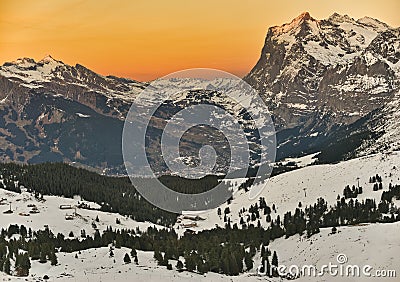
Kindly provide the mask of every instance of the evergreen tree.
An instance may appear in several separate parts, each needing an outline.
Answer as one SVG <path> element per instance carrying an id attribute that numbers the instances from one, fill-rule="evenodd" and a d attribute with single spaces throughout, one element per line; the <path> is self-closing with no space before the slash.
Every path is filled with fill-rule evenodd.
<path id="1" fill-rule="evenodd" d="M 253 267 L 253 259 L 251 255 L 249 255 L 251 254 L 246 252 L 245 255 L 245 259 L 244 257 L 246 268 L 247 271 L 251 270 Z"/>
<path id="2" fill-rule="evenodd" d="M 270 277 L 272 276 L 271 265 L 269 261 L 269 260 L 268 256 L 265 260 L 266 270 L 267 276 Z"/>
<path id="3" fill-rule="evenodd" d="M 131 249 L 130 255 L 131 253 L 132 258 L 133 257 L 137 256 L 137 252 L 135 248 L 133 246 Z"/>
<path id="4" fill-rule="evenodd" d="M 229 260 L 229 272 L 228 274 L 236 276 L 237 275 L 238 275 L 241 270 L 238 265 L 237 261 L 234 255 L 232 254 L 231 253 Z"/>
<path id="5" fill-rule="evenodd" d="M 51 260 L 51 265 L 53 266 L 57 265 L 58 261 L 57 257 L 55 253 L 56 252 L 51 252 L 50 257 L 49 255 L 50 262 Z"/>
<path id="6" fill-rule="evenodd" d="M 29 270 L 31 267 L 29 256 L 27 253 L 23 253 L 25 254 L 18 254 L 16 255 L 15 268 L 17 276 L 23 277 L 29 275 Z"/>
<path id="7" fill-rule="evenodd" d="M 46 253 L 43 251 L 41 251 L 40 254 L 39 262 L 42 263 L 46 263 L 47 261 Z"/>
<path id="8" fill-rule="evenodd" d="M 273 254 L 271 264 L 276 267 L 278 267 L 278 259 L 276 251 L 274 251 Z"/>
<path id="9" fill-rule="evenodd" d="M 128 253 L 126 253 L 123 260 L 124 260 L 124 263 L 127 264 L 131 263 L 131 259 Z"/>
<path id="10" fill-rule="evenodd" d="M 160 252 L 157 250 L 155 250 L 154 253 L 154 259 L 159 263 L 157 264 L 162 265 L 163 263 L 163 257 L 161 253 L 162 252 Z"/>
<path id="11" fill-rule="evenodd" d="M 190 255 L 185 256 L 185 266 L 188 271 L 192 271 L 196 270 L 196 263 L 193 256 L 189 254 Z"/>
<path id="12" fill-rule="evenodd" d="M 4 263 L 3 270 L 6 274 L 10 275 L 11 273 L 11 266 L 10 259 L 7 257 Z"/>
<path id="13" fill-rule="evenodd" d="M 224 211 L 225 216 L 226 215 L 230 213 L 230 208 L 228 207 L 226 207 Z"/>
<path id="14" fill-rule="evenodd" d="M 183 268 L 183 264 L 179 259 L 176 266 L 176 267 L 178 270 L 182 270 Z"/>

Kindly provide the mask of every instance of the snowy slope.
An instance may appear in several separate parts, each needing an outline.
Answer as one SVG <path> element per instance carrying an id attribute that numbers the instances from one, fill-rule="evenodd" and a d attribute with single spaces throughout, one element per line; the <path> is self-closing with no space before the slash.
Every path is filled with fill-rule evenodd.
<path id="1" fill-rule="evenodd" d="M 319 197 L 323 197 L 331 204 L 335 203 L 337 194 L 341 195 L 346 184 L 356 184 L 358 176 L 364 191 L 358 198 L 380 198 L 382 191 L 374 192 L 368 178 L 378 172 L 382 177 L 386 191 L 388 183 L 400 183 L 400 172 L 397 166 L 400 162 L 400 152 L 393 152 L 386 154 L 379 154 L 352 160 L 332 165 L 312 165 L 274 177 L 268 181 L 260 196 L 265 197 L 268 205 L 276 204 L 277 212 L 273 216 L 282 215 L 287 211 L 295 209 L 300 201 L 305 205 L 312 204 Z M 393 269 L 399 272 L 400 268 L 397 258 L 400 248 L 398 236 L 400 223 L 392 224 L 367 224 L 355 226 L 339 227 L 337 234 L 331 235 L 331 229 L 321 229 L 320 233 L 308 238 L 296 235 L 286 239 L 282 238 L 271 242 L 270 249 L 278 252 L 280 263 L 289 266 L 293 264 L 301 265 L 308 264 L 319 266 L 330 262 L 335 263 L 335 257 L 340 253 L 346 254 L 352 264 L 369 264 L 375 269 Z M 229 277 L 213 273 L 202 275 L 186 272 L 180 273 L 175 269 L 176 261 L 171 261 L 174 268 L 171 272 L 164 267 L 157 266 L 152 252 L 138 252 L 139 265 L 130 264 L 126 265 L 122 262 L 125 253 L 129 253 L 128 249 L 114 249 L 115 258 L 110 258 L 108 247 L 83 251 L 75 258 L 76 253 L 57 253 L 59 265 L 51 267 L 49 263 L 41 264 L 36 261 L 32 262 L 32 267 L 28 281 L 36 281 L 45 275 L 49 276 L 51 281 L 122 281 L 129 279 L 148 281 L 187 281 L 195 279 L 197 281 L 265 281 L 264 277 L 257 276 L 256 269 L 260 262 L 259 253 L 255 258 L 254 269 L 237 277 Z M 65 213 L 71 214 L 74 210 L 59 210 L 59 204 L 76 205 L 79 199 L 67 199 L 45 195 L 45 202 L 38 202 L 25 191 L 20 195 L 0 189 L 0 198 L 6 198 L 12 202 L 13 214 L 0 216 L 0 227 L 5 227 L 11 223 L 23 224 L 36 230 L 47 224 L 55 232 L 79 234 L 81 229 L 85 229 L 88 234 L 93 234 L 92 222 L 97 215 L 100 220 L 98 227 L 103 231 L 108 224 L 116 228 L 147 228 L 148 223 L 138 223 L 120 216 L 93 210 L 76 209 L 81 216 L 68 222 L 64 219 Z M 256 203 L 259 199 L 249 200 L 245 191 L 238 191 L 230 205 L 232 223 L 238 222 L 238 210 Z M 218 217 L 216 209 L 200 214 L 204 221 L 196 221 L 199 226 L 190 229 L 197 230 L 212 228 L 217 224 L 223 227 L 224 221 Z M 301 278 L 296 281 L 344 281 L 337 278 L 325 276 L 314 278 Z M 29 212 L 28 204 L 35 204 L 41 213 L 26 217 L 17 215 L 21 212 Z M 175 226 L 178 233 L 182 234 L 185 229 L 180 225 L 194 221 L 182 218 L 180 223 Z M 225 180 L 237 186 L 243 183 L 244 179 Z M 14 281 L 25 281 L 26 278 L 7 277 L 3 279 Z M 93 208 L 97 208 L 96 204 L 85 202 Z M 116 217 L 121 220 L 121 224 L 115 224 Z M 360 278 L 346 281 L 365 281 Z M 9 209 L 7 205 L 2 205 L 3 210 Z M 221 205 L 222 210 L 228 205 Z M 276 278 L 270 281 L 281 281 Z M 307 197 L 303 188 L 306 188 Z M 266 222 L 261 222 L 266 226 Z"/>
<path id="2" fill-rule="evenodd" d="M 53 267 L 48 263 L 44 264 L 34 261 L 28 278 L 20 278 L 8 276 L 3 278 L 2 281 L 37 281 L 45 275 L 49 277 L 49 281 L 115 281 L 119 282 L 128 281 L 149 281 L 153 282 L 170 281 L 177 282 L 194 281 L 283 281 L 279 278 L 267 278 L 257 275 L 257 268 L 260 264 L 259 255 L 255 261 L 253 270 L 235 277 L 230 277 L 212 273 L 202 275 L 186 272 L 179 273 L 175 268 L 175 262 L 172 261 L 174 269 L 170 272 L 164 267 L 159 267 L 153 257 L 153 253 L 138 251 L 139 265 L 123 264 L 123 256 L 131 250 L 124 248 L 114 250 L 114 258 L 109 258 L 109 247 L 82 251 L 78 253 L 57 253 L 59 264 Z M 339 228 L 338 233 L 332 236 L 330 229 L 322 229 L 321 233 L 307 239 L 296 235 L 287 239 L 281 239 L 271 242 L 270 249 L 278 251 L 279 263 L 288 267 L 293 264 L 300 266 L 312 264 L 319 267 L 330 262 L 338 264 L 335 257 L 339 254 L 344 254 L 349 258 L 348 264 L 371 265 L 376 270 L 396 270 L 397 274 L 400 273 L 400 265 L 397 260 L 400 249 L 398 235 L 400 231 L 400 222 L 391 224 L 374 224 Z M 355 278 L 333 277 L 326 275 L 322 277 L 301 277 L 295 281 L 365 281 L 365 277 Z M 369 278 L 376 282 L 381 280 L 377 278 Z M 396 278 L 388 279 L 383 281 L 395 281 Z"/>
<path id="3" fill-rule="evenodd" d="M 48 281 L 114 281 L 118 282 L 133 281 L 150 281 L 154 282 L 169 281 L 183 282 L 184 281 L 199 281 L 203 282 L 214 281 L 257 281 L 257 277 L 248 277 L 248 275 L 244 275 L 237 277 L 227 277 L 222 275 L 211 273 L 204 275 L 186 272 L 179 273 L 177 270 L 169 271 L 164 267 L 159 267 L 153 257 L 153 253 L 138 251 L 138 255 L 139 265 L 123 263 L 123 256 L 127 253 L 129 254 L 130 250 L 125 248 L 118 249 L 114 249 L 114 258 L 109 258 L 109 248 L 101 248 L 82 251 L 78 255 L 78 259 L 74 258 L 77 253 L 58 253 L 59 266 L 51 267 L 50 263 L 44 264 L 33 262 L 32 269 L 29 278 L 6 277 L 4 281 L 30 281 L 36 281 L 46 275 L 50 276 Z"/>
<path id="4" fill-rule="evenodd" d="M 71 230 L 75 236 L 79 238 L 81 230 L 85 230 L 86 234 L 92 236 L 96 230 L 92 226 L 93 221 L 101 232 L 111 225 L 115 229 L 135 229 L 146 230 L 150 226 L 155 226 L 160 229 L 165 228 L 148 222 L 137 222 L 127 217 L 114 213 L 103 212 L 98 210 L 99 206 L 95 203 L 83 201 L 78 197 L 75 199 L 64 198 L 55 196 L 44 196 L 44 202 L 36 200 L 29 192 L 23 192 L 20 194 L 0 189 L 0 199 L 6 199 L 6 205 L 0 205 L 0 228 L 7 228 L 11 224 L 25 225 L 28 228 L 35 230 L 43 229 L 46 224 L 54 234 L 61 233 L 68 236 Z M 66 215 L 73 215 L 76 209 L 60 209 L 61 205 L 74 206 L 78 205 L 78 202 L 88 204 L 93 210 L 77 208 L 76 210 L 77 216 L 74 216 L 72 220 L 65 220 Z M 33 209 L 27 205 L 35 205 L 40 213 L 30 214 L 29 211 Z M 3 212 L 9 209 L 9 202 L 14 214 L 3 214 Z M 116 224 L 116 219 L 120 220 L 121 224 Z M 99 222 L 94 221 L 98 215 Z M 29 216 L 20 215 L 20 213 L 25 214 L 29 214 Z"/>
<path id="5" fill-rule="evenodd" d="M 316 234 L 310 238 L 301 237 L 297 235 L 286 239 L 281 238 L 271 243 L 270 248 L 278 251 L 280 258 L 280 264 L 284 265 L 288 267 L 293 264 L 300 267 L 304 265 L 316 265 L 319 270 L 322 265 L 326 265 L 330 262 L 338 265 L 337 258 L 338 254 L 344 254 L 348 259 L 347 265 L 355 265 L 363 266 L 369 264 L 373 269 L 370 274 L 374 274 L 374 270 L 395 270 L 397 274 L 397 278 L 357 277 L 359 278 L 347 277 L 332 277 L 326 274 L 322 277 L 301 277 L 295 281 L 365 281 L 369 279 L 372 281 L 398 281 L 400 273 L 400 266 L 398 255 L 400 248 L 399 231 L 400 233 L 400 223 L 391 223 L 389 224 L 372 224 L 338 228 L 338 233 L 332 235 L 330 229 L 323 229 L 320 234 Z"/>
<path id="6" fill-rule="evenodd" d="M 232 203 L 228 206 L 227 202 L 220 207 L 223 213 L 226 207 L 229 207 L 231 212 L 229 215 L 232 224 L 237 223 L 240 227 L 239 220 L 239 212 L 243 207 L 247 209 L 259 201 L 259 197 L 264 197 L 267 203 L 271 207 L 274 203 L 278 211 L 270 215 L 275 218 L 278 214 L 282 217 L 287 211 L 294 211 L 298 206 L 301 201 L 303 208 L 307 205 L 314 204 L 319 197 L 323 198 L 331 205 L 335 204 L 338 195 L 343 196 L 343 190 L 346 185 L 358 185 L 358 176 L 360 185 L 363 189 L 363 193 L 356 199 L 374 198 L 379 203 L 381 197 L 382 191 L 372 191 L 373 186 L 369 182 L 369 178 L 377 173 L 382 176 L 383 180 L 384 191 L 388 189 L 389 183 L 396 184 L 400 184 L 400 152 L 394 152 L 386 154 L 380 154 L 363 157 L 331 165 L 313 165 L 272 177 L 264 184 L 250 188 L 261 190 L 259 196 L 252 200 L 249 199 L 249 194 L 242 189 L 234 195 Z M 222 227 L 225 226 L 223 218 L 217 215 L 217 208 L 200 214 L 204 221 L 197 221 L 198 226 L 190 229 L 196 230 L 209 229 L 218 225 Z M 175 226 L 182 234 L 183 230 L 182 225 L 191 223 L 191 219 L 182 219 L 182 222 Z M 262 226 L 268 227 L 270 225 L 264 220 L 261 221 Z"/>

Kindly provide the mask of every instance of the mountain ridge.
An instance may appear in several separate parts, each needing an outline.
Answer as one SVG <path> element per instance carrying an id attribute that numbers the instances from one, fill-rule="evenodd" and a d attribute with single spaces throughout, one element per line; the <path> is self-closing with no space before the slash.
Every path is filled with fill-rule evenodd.
<path id="1" fill-rule="evenodd" d="M 307 13 L 303 13 L 288 24 L 269 28 L 260 59 L 252 70 L 245 76 L 245 80 L 262 93 L 271 105 L 271 110 L 279 118 L 278 126 L 289 127 L 298 124 L 299 119 L 295 115 L 303 117 L 326 104 L 330 104 L 331 91 L 338 96 L 333 98 L 339 107 L 331 107 L 337 112 L 344 110 L 349 115 L 353 112 L 345 107 L 350 101 L 340 102 L 354 96 L 354 89 L 347 89 L 341 86 L 350 84 L 364 91 L 375 90 L 380 94 L 375 101 L 364 102 L 362 112 L 356 113 L 349 117 L 342 116 L 344 123 L 355 121 L 354 115 L 359 118 L 374 109 L 381 103 L 386 101 L 385 96 L 389 96 L 398 86 L 393 87 L 394 83 L 398 84 L 400 51 L 395 50 L 394 54 L 376 54 L 385 53 L 386 47 L 381 47 L 383 39 L 391 38 L 394 42 L 389 47 L 399 44 L 399 29 L 388 28 L 384 31 L 377 32 L 347 16 L 342 16 L 334 14 L 326 20 L 315 20 Z M 384 84 L 384 89 L 376 89 L 379 84 Z M 358 74 L 368 76 L 364 78 L 354 77 Z M 287 114 L 290 109 L 295 114 Z M 362 89 L 369 85 L 369 89 Z M 276 111 L 275 107 L 282 107 Z"/>
<path id="2" fill-rule="evenodd" d="M 370 113 L 397 99 L 395 94 L 399 91 L 400 63 L 400 29 L 391 27 L 376 19 L 365 17 L 356 20 L 348 16 L 335 13 L 326 19 L 316 20 L 306 11 L 289 23 L 269 28 L 259 60 L 253 68 L 244 78 L 248 83 L 258 90 L 268 105 L 273 115 L 278 133 L 278 143 L 285 147 L 285 152 L 278 154 L 280 158 L 318 152 L 328 145 L 339 141 L 332 136 L 344 136 L 349 133 L 349 127 L 358 132 L 365 130 L 351 125 Z M 357 144 L 365 143 L 366 140 L 357 140 Z M 364 136 L 371 136 L 372 132 L 365 132 Z M 345 154 L 355 156 L 350 151 Z"/>
<path id="3" fill-rule="evenodd" d="M 358 135 L 356 145 L 337 158 L 351 157 L 377 150 L 367 145 L 383 134 L 384 128 L 371 125 L 381 123 L 373 119 L 392 120 L 391 116 L 398 105 L 392 105 L 393 110 L 385 110 L 382 106 L 398 101 L 400 65 L 400 28 L 393 28 L 376 19 L 365 17 L 356 20 L 346 15 L 333 14 L 328 19 L 316 20 L 308 12 L 304 12 L 289 23 L 269 28 L 259 61 L 244 79 L 258 91 L 271 111 L 278 134 L 278 159 L 300 156 L 321 151 L 326 147 L 333 146 L 348 135 Z M 0 101 L 2 117 L 0 121 L 3 129 L 0 133 L 0 141 L 3 145 L 0 155 L 3 161 L 39 162 L 56 160 L 60 161 L 77 162 L 103 169 L 113 166 L 123 167 L 120 146 L 123 122 L 131 103 L 148 84 L 127 78 L 100 75 L 80 64 L 71 66 L 48 55 L 38 62 L 29 58 L 22 58 L 0 65 Z M 85 150 L 78 150 L 82 136 Z M 167 85 L 177 81 L 164 81 L 160 85 Z M 150 97 L 146 103 L 154 103 L 155 97 Z M 374 111 L 383 113 L 369 116 Z M 113 158 L 112 165 L 106 161 Z M 365 128 L 359 126 L 372 124 Z"/>

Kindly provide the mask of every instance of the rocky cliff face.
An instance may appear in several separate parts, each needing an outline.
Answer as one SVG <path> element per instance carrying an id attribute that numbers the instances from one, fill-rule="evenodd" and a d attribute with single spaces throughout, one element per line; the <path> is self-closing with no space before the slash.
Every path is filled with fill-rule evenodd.
<path id="1" fill-rule="evenodd" d="M 354 121 L 391 100 L 395 91 L 399 86 L 398 82 L 400 65 L 399 34 L 400 30 L 392 28 L 377 20 L 366 17 L 358 20 L 336 14 L 324 20 L 316 20 L 307 13 L 303 13 L 288 24 L 269 28 L 259 61 L 245 79 L 262 93 L 275 116 L 278 128 L 291 128 L 305 123 L 314 118 L 316 112 L 320 117 L 331 115 L 330 119 L 336 123 L 348 124 Z"/>
<path id="2" fill-rule="evenodd" d="M 356 20 L 344 15 L 334 14 L 327 19 L 319 20 L 312 18 L 309 13 L 303 13 L 289 23 L 269 28 L 259 61 L 245 78 L 252 85 L 257 89 L 264 98 L 273 113 L 278 134 L 279 149 L 278 158 L 300 155 L 323 150 L 352 132 L 358 132 L 353 145 L 345 152 L 338 154 L 334 159 L 342 159 L 344 155 L 353 156 L 355 148 L 378 137 L 382 132 L 372 134 L 371 127 L 360 128 L 370 112 L 377 112 L 387 104 L 398 99 L 395 94 L 399 89 L 400 65 L 400 29 L 391 27 L 375 19 L 367 17 Z"/>

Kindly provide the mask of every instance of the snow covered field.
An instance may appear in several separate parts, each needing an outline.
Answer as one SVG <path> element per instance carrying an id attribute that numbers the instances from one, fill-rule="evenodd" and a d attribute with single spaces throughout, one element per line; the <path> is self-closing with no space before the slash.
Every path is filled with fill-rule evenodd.
<path id="1" fill-rule="evenodd" d="M 9 209 L 9 204 L 4 205 L 0 205 L 0 228 L 6 228 L 11 224 L 25 225 L 25 227 L 35 230 L 42 229 L 47 225 L 54 234 L 61 233 L 67 237 L 71 230 L 75 236 L 80 236 L 81 230 L 85 230 L 87 235 L 93 235 L 96 230 L 92 227 L 92 223 L 96 223 L 96 227 L 101 232 L 111 225 L 115 229 L 134 229 L 138 228 L 143 231 L 150 226 L 156 226 L 159 228 L 165 228 L 151 223 L 137 222 L 127 217 L 114 213 L 103 212 L 98 210 L 91 210 L 76 208 L 77 215 L 74 216 L 75 211 L 74 206 L 78 205 L 78 202 L 85 203 L 94 209 L 100 208 L 96 203 L 81 201 L 79 197 L 75 199 L 64 198 L 56 196 L 44 196 L 44 202 L 36 200 L 30 193 L 25 191 L 20 194 L 0 189 L 0 199 L 6 199 L 7 204 L 11 202 L 12 214 L 3 214 L 3 212 Z M 27 206 L 35 205 L 39 213 L 30 214 L 31 207 Z M 60 209 L 60 205 L 67 206 L 71 206 L 71 209 Z M 115 223 L 119 218 L 120 224 Z M 69 216 L 73 218 L 65 220 Z M 99 222 L 95 221 L 98 216 Z"/>
<path id="2" fill-rule="evenodd" d="M 398 258 L 400 251 L 399 237 L 400 231 L 400 222 L 391 224 L 375 224 L 347 227 L 340 227 L 337 234 L 332 235 L 330 229 L 322 229 L 320 234 L 316 234 L 310 238 L 301 237 L 296 235 L 287 239 L 282 238 L 272 242 L 270 248 L 279 252 L 280 265 L 290 266 L 294 264 L 300 267 L 304 265 L 314 265 L 319 267 L 330 262 L 337 264 L 336 258 L 338 254 L 345 254 L 348 258 L 348 264 L 356 264 L 362 266 L 366 264 L 373 266 L 372 274 L 376 270 L 396 270 L 398 278 L 400 274 L 400 264 Z M 167 281 L 181 282 L 188 281 L 236 281 L 281 281 L 280 278 L 268 278 L 257 275 L 256 270 L 260 262 L 259 258 L 255 260 L 254 268 L 248 273 L 233 277 L 210 273 L 203 275 L 186 272 L 178 272 L 175 268 L 171 271 L 158 265 L 153 258 L 153 253 L 138 251 L 139 265 L 123 263 L 123 255 L 131 251 L 125 248 L 113 249 L 114 257 L 109 257 L 109 248 L 101 248 L 71 253 L 58 253 L 59 265 L 50 267 L 50 261 L 43 265 L 34 260 L 29 278 L 5 277 L 0 281 L 41 281 L 45 274 L 49 277 L 49 281 L 113 281 L 121 282 L 128 281 L 152 281 L 156 282 Z M 358 277 L 354 278 L 346 277 L 333 277 L 326 274 L 322 277 L 300 277 L 297 281 L 396 281 L 396 278 L 372 278 Z M 74 258 L 77 253 L 78 258 Z"/>
<path id="3" fill-rule="evenodd" d="M 155 281 L 159 282 L 164 281 L 199 281 L 203 282 L 210 281 L 243 281 L 242 278 L 251 281 L 255 281 L 257 277 L 252 277 L 253 279 L 247 275 L 236 277 L 227 277 L 222 275 L 211 273 L 204 275 L 186 272 L 179 272 L 175 270 L 170 271 L 163 267 L 158 266 L 156 262 L 153 258 L 153 252 L 144 252 L 138 251 L 139 266 L 133 263 L 123 264 L 123 255 L 131 250 L 124 248 L 118 249 L 114 249 L 114 258 L 109 258 L 109 248 L 100 248 L 83 251 L 78 255 L 78 259 L 74 258 L 76 253 L 58 254 L 59 265 L 52 267 L 50 263 L 44 264 L 37 262 L 33 262 L 31 273 L 27 281 L 38 281 L 45 275 L 49 276 L 49 281 L 114 281 L 118 282 L 133 281 Z M 8 277 L 2 281 L 26 281 L 26 278 Z"/>
<path id="4" fill-rule="evenodd" d="M 238 211 L 257 202 L 259 197 L 265 197 L 268 206 L 276 205 L 277 211 L 273 216 L 282 215 L 287 211 L 293 211 L 301 201 L 303 206 L 312 204 L 321 196 L 331 205 L 335 204 L 337 195 L 342 195 L 345 185 L 359 185 L 363 187 L 363 193 L 356 199 L 373 198 L 379 202 L 383 190 L 374 192 L 368 178 L 377 174 L 382 175 L 384 191 L 388 189 L 389 183 L 400 184 L 400 152 L 393 152 L 388 154 L 379 154 L 330 165 L 312 165 L 273 177 L 266 183 L 259 196 L 252 201 L 243 190 L 236 193 L 232 202 L 229 206 L 232 225 L 239 220 Z M 296 235 L 287 239 L 281 238 L 271 242 L 269 248 L 278 252 L 279 264 L 289 266 L 294 264 L 300 267 L 304 265 L 314 265 L 318 267 L 325 264 L 336 263 L 337 254 L 345 254 L 348 259 L 348 264 L 371 265 L 373 270 L 394 270 L 400 276 L 400 265 L 398 257 L 400 252 L 400 223 L 385 224 L 364 224 L 355 226 L 339 227 L 337 234 L 331 234 L 331 228 L 324 229 L 310 238 Z M 178 272 L 175 267 L 177 261 L 171 261 L 173 268 L 172 272 L 157 264 L 151 252 L 138 251 L 139 266 L 132 263 L 124 265 L 123 256 L 131 251 L 125 248 L 113 249 L 114 257 L 109 257 L 109 247 L 82 251 L 78 253 L 58 253 L 58 266 L 50 266 L 50 262 L 43 264 L 33 260 L 29 277 L 21 278 L 6 276 L 1 272 L 0 281 L 42 281 L 46 274 L 50 281 L 207 281 L 282 281 L 278 278 L 268 278 L 257 275 L 256 270 L 260 262 L 259 254 L 255 256 L 254 267 L 250 272 L 233 277 L 212 273 L 203 275 L 187 272 Z M 153 223 L 140 223 L 116 214 L 107 213 L 96 210 L 76 209 L 78 215 L 71 220 L 65 220 L 66 214 L 74 214 L 74 209 L 61 210 L 60 205 L 76 205 L 80 202 L 84 202 L 94 209 L 99 207 L 95 204 L 76 199 L 69 199 L 53 196 L 44 196 L 45 202 L 40 202 L 27 193 L 17 194 L 0 189 L 0 199 L 5 198 L 11 203 L 13 214 L 0 214 L 0 227 L 4 228 L 11 224 L 22 224 L 35 230 L 42 229 L 46 224 L 55 233 L 60 232 L 67 235 L 71 230 L 78 237 L 81 229 L 85 229 L 87 234 L 94 234 L 92 223 L 98 215 L 100 221 L 95 223 L 99 229 L 103 230 L 108 226 L 115 228 L 139 228 L 144 230 Z M 198 214 L 205 220 L 195 221 L 198 226 L 190 228 L 196 231 L 213 228 L 217 225 L 224 226 L 224 220 L 217 215 L 217 209 Z M 297 281 L 367 281 L 365 277 L 351 278 L 333 277 L 326 274 L 322 277 L 300 277 Z M 182 235 L 185 229 L 182 225 L 195 222 L 188 216 L 175 225 L 177 232 Z M 40 213 L 24 216 L 19 214 L 28 214 L 34 204 Z M 245 179 L 231 180 L 231 184 L 239 185 Z M 7 210 L 9 205 L 0 205 L 0 212 Z M 381 281 L 399 281 L 398 278 L 386 278 Z M 223 204 L 221 208 L 222 212 L 228 204 Z M 268 226 L 264 219 L 261 225 Z M 380 280 L 375 276 L 370 281 Z M 122 223 L 116 223 L 117 217 Z"/>
<path id="5" fill-rule="evenodd" d="M 321 229 L 320 233 L 308 238 L 296 235 L 287 239 L 281 238 L 276 240 L 271 243 L 270 248 L 278 251 L 280 259 L 279 263 L 288 267 L 294 264 L 300 267 L 304 265 L 316 265 L 319 270 L 322 265 L 326 265 L 330 263 L 338 265 L 337 258 L 338 254 L 345 254 L 349 261 L 343 266 L 350 265 L 357 265 L 361 267 L 368 265 L 372 266 L 371 275 L 375 275 L 375 270 L 395 270 L 398 278 L 358 277 L 345 277 L 341 276 L 333 277 L 326 274 L 321 277 L 302 277 L 295 281 L 375 281 L 379 280 L 386 281 L 400 281 L 400 262 L 399 258 L 400 246 L 400 222 L 396 223 L 378 224 L 370 224 L 355 226 L 339 227 L 337 234 L 331 234 L 331 229 Z"/>
<path id="6" fill-rule="evenodd" d="M 369 183 L 369 178 L 374 175 L 378 174 L 382 176 L 383 191 L 388 190 L 389 183 L 396 184 L 400 184 L 400 152 L 394 152 L 386 154 L 378 154 L 359 158 L 335 164 L 313 165 L 272 177 L 261 187 L 253 187 L 260 190 L 260 194 L 254 200 L 250 200 L 248 194 L 243 190 L 237 192 L 234 196 L 232 203 L 229 205 L 225 203 L 220 207 L 223 212 L 226 207 L 229 207 L 230 211 L 231 224 L 239 223 L 239 211 L 244 207 L 247 209 L 259 201 L 259 197 L 264 197 L 269 206 L 276 205 L 277 213 L 271 213 L 272 218 L 278 214 L 282 217 L 288 211 L 294 211 L 298 206 L 301 201 L 303 208 L 307 205 L 314 204 L 318 198 L 322 197 L 331 205 L 335 204 L 338 195 L 343 196 L 343 191 L 346 185 L 353 185 L 357 186 L 359 181 L 360 186 L 363 187 L 363 193 L 357 196 L 358 201 L 367 198 L 373 198 L 379 203 L 382 194 L 382 190 L 377 191 L 373 191 L 373 184 Z M 197 227 L 190 228 L 196 231 L 213 228 L 216 224 L 222 227 L 225 226 L 223 216 L 217 216 L 217 208 L 200 214 L 204 221 L 197 221 Z M 184 224 L 188 224 L 192 221 L 188 219 L 182 219 L 181 223 L 174 226 L 177 228 Z M 270 225 L 264 220 L 260 223 L 266 227 Z M 183 232 L 182 228 L 177 229 Z"/>

